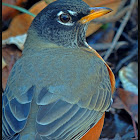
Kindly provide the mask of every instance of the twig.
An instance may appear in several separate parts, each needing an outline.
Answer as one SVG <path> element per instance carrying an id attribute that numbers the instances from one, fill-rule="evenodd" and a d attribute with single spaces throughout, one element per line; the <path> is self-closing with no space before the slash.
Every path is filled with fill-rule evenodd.
<path id="1" fill-rule="evenodd" d="M 137 136 L 137 130 L 136 125 L 132 112 L 130 111 L 129 110 L 126 104 L 122 102 L 125 107 L 126 111 L 129 113 L 131 117 L 134 130 L 135 139 L 139 138 Z"/>
<path id="2" fill-rule="evenodd" d="M 137 131 L 136 124 L 134 119 L 133 114 L 130 114 L 131 117 L 134 130 L 135 138 L 135 139 L 139 138 L 137 136 Z"/>
<path id="3" fill-rule="evenodd" d="M 119 28 L 119 29 L 116 34 L 113 40 L 112 45 L 107 51 L 105 56 L 104 57 L 105 62 L 106 61 L 115 47 L 117 42 L 119 39 L 128 21 L 132 12 L 133 8 L 135 4 L 136 0 L 131 0 L 130 6 L 131 5 L 130 9 L 126 15 L 125 16 Z"/>
<path id="4" fill-rule="evenodd" d="M 138 48 L 137 48 L 133 51 L 132 52 L 132 53 L 120 61 L 119 63 L 116 67 L 115 72 L 116 72 L 121 68 L 123 64 L 132 58 L 136 55 L 137 55 L 138 51 Z"/>
<path id="5" fill-rule="evenodd" d="M 138 138 L 131 138 L 131 140 L 138 140 Z"/>
<path id="6" fill-rule="evenodd" d="M 133 39 L 128 36 L 129 35 L 124 32 L 122 32 L 122 36 L 126 38 L 124 39 L 127 39 L 130 43 L 135 44 L 136 42 L 137 41 Z M 114 31 L 117 31 L 119 29 L 117 28 L 113 28 Z M 114 49 L 117 50 L 117 48 Z"/>
<path id="7" fill-rule="evenodd" d="M 133 114 L 129 109 L 127 105 L 122 101 L 123 104 L 125 109 L 129 114 L 131 117 L 134 130 L 135 139 L 139 138 L 137 136 L 137 131 L 136 124 L 134 119 Z M 119 100 L 123 100 L 120 98 L 120 94 L 118 97 L 121 99 Z"/>
<path id="8" fill-rule="evenodd" d="M 121 10 L 125 5 L 128 0 L 122 0 L 122 1 L 119 6 L 118 10 Z"/>
<path id="9" fill-rule="evenodd" d="M 128 32 L 128 33 L 131 37 L 132 34 L 136 34 L 134 33 L 138 31 L 138 25 L 137 25 L 129 31 Z"/>
<path id="10" fill-rule="evenodd" d="M 108 49 L 109 47 L 110 49 L 111 43 L 98 43 L 96 44 L 91 44 L 90 46 L 96 50 L 99 51 L 103 51 Z M 119 47 L 124 45 L 128 45 L 129 44 L 125 41 L 119 41 L 121 42 L 117 42 L 116 46 L 117 46 L 118 49 Z"/>

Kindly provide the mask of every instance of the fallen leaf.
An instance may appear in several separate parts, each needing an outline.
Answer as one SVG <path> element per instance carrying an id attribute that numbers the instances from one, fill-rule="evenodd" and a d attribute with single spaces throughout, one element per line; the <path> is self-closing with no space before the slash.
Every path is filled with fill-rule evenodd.
<path id="1" fill-rule="evenodd" d="M 27 35 L 28 34 L 22 34 L 24 35 L 20 35 L 13 37 L 9 37 L 8 39 L 4 40 L 2 40 L 2 45 L 7 45 L 5 44 L 9 45 L 7 44 L 11 45 L 9 44 L 14 44 L 21 50 L 23 50 L 24 46 L 23 46 L 25 42 Z"/>
<path id="2" fill-rule="evenodd" d="M 17 10 L 10 7 L 9 7 L 2 5 L 2 20 L 6 21 L 7 20 L 12 18 L 20 12 L 20 11 Z M 25 2 L 27 2 L 27 0 L 3 0 L 1 1 L 9 4 L 18 6 L 22 7 Z"/>
<path id="3" fill-rule="evenodd" d="M 9 75 L 9 71 L 8 67 L 4 67 L 2 70 L 2 84 L 3 92 L 6 86 L 7 80 Z"/>
<path id="4" fill-rule="evenodd" d="M 125 90 L 121 88 L 118 88 L 116 91 L 116 97 L 114 99 L 114 103 L 113 101 L 112 107 L 118 109 L 124 109 L 131 115 L 129 116 L 133 116 L 135 121 L 138 123 L 138 96 L 135 94 L 131 92 Z"/>
<path id="5" fill-rule="evenodd" d="M 2 32 L 2 40 L 5 40 L 9 38 L 10 37 L 16 37 L 14 36 L 25 34 L 30 26 L 31 23 L 34 18 L 34 17 L 31 16 L 27 14 L 21 14 L 16 16 L 15 17 L 11 22 L 9 28 L 5 31 Z M 47 6 L 47 4 L 43 1 L 41 1 L 37 3 L 32 6 L 29 11 L 34 14 L 37 15 L 41 10 Z"/>
<path id="6" fill-rule="evenodd" d="M 124 105 L 120 98 L 118 96 L 114 96 L 116 97 L 113 99 L 113 102 L 112 107 L 116 109 L 124 109 Z"/>
<path id="7" fill-rule="evenodd" d="M 129 65 L 124 67 L 120 69 L 119 73 L 119 77 L 122 83 L 123 88 L 128 91 L 135 93 L 137 96 L 138 94 L 138 63 L 136 62 L 131 62 Z"/>
<path id="8" fill-rule="evenodd" d="M 2 84 L 3 90 L 5 89 L 8 77 L 11 70 L 16 61 L 21 57 L 22 53 L 16 46 L 12 45 L 6 45 L 6 46 L 2 48 L 2 56 L 4 59 L 7 65 L 7 66 L 2 69 Z"/>
<path id="9" fill-rule="evenodd" d="M 2 58 L 2 69 L 7 65 L 3 57 Z"/>

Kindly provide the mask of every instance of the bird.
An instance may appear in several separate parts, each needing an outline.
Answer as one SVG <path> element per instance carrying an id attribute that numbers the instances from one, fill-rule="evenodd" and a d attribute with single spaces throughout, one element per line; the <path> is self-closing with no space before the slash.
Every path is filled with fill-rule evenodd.
<path id="1" fill-rule="evenodd" d="M 8 78 L 5 90 L 2 96 L 2 139 L 5 140 L 78 140 L 98 140 L 100 136 L 104 122 L 105 112 L 111 108 L 112 100 L 112 95 L 115 89 L 115 78 L 111 69 L 99 54 L 91 47 L 90 47 L 86 41 L 86 31 L 89 23 L 94 19 L 102 16 L 112 11 L 110 8 L 102 7 L 91 7 L 81 0 L 56 0 L 43 9 L 34 19 L 27 33 L 27 38 L 25 42 L 21 58 L 17 60 L 12 69 Z"/>

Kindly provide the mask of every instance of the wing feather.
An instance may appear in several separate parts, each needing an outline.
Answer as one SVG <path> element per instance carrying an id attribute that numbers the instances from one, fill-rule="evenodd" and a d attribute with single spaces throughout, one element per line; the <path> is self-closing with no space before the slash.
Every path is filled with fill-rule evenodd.
<path id="1" fill-rule="evenodd" d="M 76 137 L 80 137 L 89 130 L 90 127 L 93 123 L 94 122 L 96 123 L 101 117 L 103 113 L 101 113 L 97 111 L 92 110 L 92 111 L 85 108 L 81 108 L 77 105 L 76 104 L 72 105 L 72 104 L 65 102 L 67 101 L 58 100 L 58 101 L 45 106 L 40 106 L 40 107 L 37 118 L 36 127 L 38 135 L 44 139 L 59 139 L 57 140 L 65 139 L 69 139 L 79 133 L 79 136 Z M 41 113 L 44 112 L 48 112 L 44 114 Z M 43 119 L 38 119 L 38 117 L 41 118 Z M 49 116 L 48 118 L 45 116 Z M 58 106 L 59 108 L 59 109 L 57 108 Z M 53 112 L 53 116 L 52 114 Z"/>
<path id="2" fill-rule="evenodd" d="M 49 91 L 45 86 L 44 88 L 42 88 L 39 94 L 39 96 L 37 96 L 37 101 L 35 102 L 39 105 L 46 105 L 51 103 L 55 101 L 60 98 L 60 97 L 55 94 L 55 95 L 50 92 Z"/>
<path id="3" fill-rule="evenodd" d="M 78 121 L 79 120 L 80 120 L 83 115 L 86 111 L 86 109 L 83 109 L 79 108 L 73 117 L 67 122 L 62 126 L 54 133 L 49 136 L 53 137 L 57 137 L 55 138 L 60 137 L 62 137 L 62 134 L 65 134 L 69 129 L 69 132 L 72 128 L 73 130 L 72 126 L 76 125 Z"/>
<path id="4" fill-rule="evenodd" d="M 44 125 L 49 124 L 58 119 L 68 112 L 72 107 L 72 105 L 67 103 L 68 102 L 64 102 L 60 100 L 59 100 L 56 102 L 52 103 L 45 106 L 40 106 L 40 107 L 37 117 L 37 123 L 41 125 L 43 124 Z"/>
<path id="5" fill-rule="evenodd" d="M 33 98 L 34 87 L 31 87 L 25 94 L 18 97 L 19 100 L 24 102 L 21 103 L 19 102 L 18 101 L 16 97 L 10 100 L 7 99 L 8 95 L 6 94 L 10 93 L 10 91 L 8 92 L 5 91 L 3 95 L 3 103 L 2 107 L 3 113 L 2 118 L 3 126 L 2 124 L 3 130 L 2 128 L 3 134 L 3 138 L 12 137 L 17 133 L 18 133 L 23 129 L 25 125 L 29 114 L 31 104 L 32 96 Z M 22 98 L 21 100 L 20 97 Z M 26 102 L 25 100 L 26 98 Z"/>

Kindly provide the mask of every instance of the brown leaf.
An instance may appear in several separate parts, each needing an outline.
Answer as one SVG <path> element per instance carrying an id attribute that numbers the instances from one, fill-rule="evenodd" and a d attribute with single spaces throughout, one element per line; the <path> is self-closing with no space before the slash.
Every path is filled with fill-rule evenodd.
<path id="1" fill-rule="evenodd" d="M 136 122 L 138 122 L 138 96 L 135 94 L 131 92 L 125 90 L 121 88 L 118 88 L 116 94 L 117 92 L 117 96 L 114 100 L 114 102 L 112 106 L 113 107 L 117 109 L 125 109 L 132 117 L 132 114 Z"/>
<path id="2" fill-rule="evenodd" d="M 3 91 L 5 89 L 7 81 L 9 75 L 9 71 L 8 67 L 4 67 L 2 70 L 2 85 Z"/>
<path id="3" fill-rule="evenodd" d="M 124 109 L 124 105 L 121 100 L 117 95 L 113 101 L 112 107 L 118 109 Z"/>
<path id="4" fill-rule="evenodd" d="M 2 32 L 2 40 L 9 39 L 7 38 L 11 37 L 24 34 L 25 33 L 26 33 L 31 23 L 34 18 L 34 17 L 31 16 L 27 14 L 21 14 L 19 15 L 18 15 L 14 18 L 13 19 L 9 27 L 6 31 Z M 37 3 L 31 7 L 29 11 L 34 14 L 37 15 L 43 8 L 47 6 L 47 4 L 43 1 L 41 1 Z"/>
<path id="5" fill-rule="evenodd" d="M 2 20 L 6 21 L 7 20 L 12 18 L 20 12 L 20 11 L 17 10 L 13 8 L 9 7 L 3 5 L 2 8 Z M 1 1 L 9 4 L 18 6 L 22 7 L 24 5 L 22 4 L 28 1 L 26 0 L 3 0 Z"/>
<path id="6" fill-rule="evenodd" d="M 2 73 L 2 85 L 4 91 L 6 85 L 9 74 L 14 64 L 21 56 L 21 51 L 18 50 L 15 46 L 11 45 L 10 46 L 6 46 L 3 48 L 2 49 L 2 55 L 7 65 L 7 66 L 3 68 Z"/>

